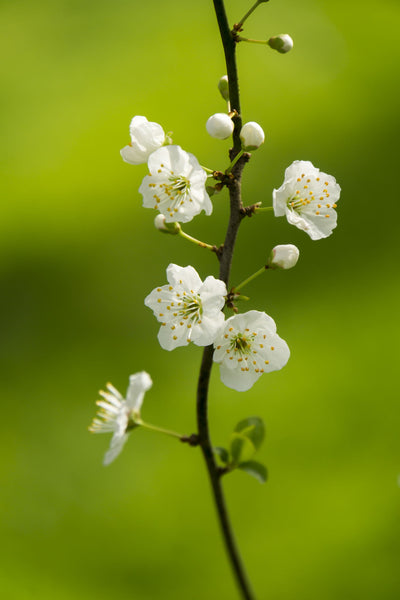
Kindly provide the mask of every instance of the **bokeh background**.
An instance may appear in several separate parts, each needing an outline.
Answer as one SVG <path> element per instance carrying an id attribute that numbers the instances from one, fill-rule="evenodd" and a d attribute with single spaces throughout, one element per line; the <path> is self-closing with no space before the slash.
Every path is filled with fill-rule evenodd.
<path id="1" fill-rule="evenodd" d="M 158 326 L 142 298 L 164 280 L 167 263 L 194 264 L 202 277 L 218 273 L 215 256 L 174 237 L 160 235 L 153 227 L 153 212 L 143 209 L 137 190 L 147 167 L 123 164 L 118 150 L 128 142 L 128 124 L 135 113 L 161 123 L 177 142 L 211 168 L 226 168 L 229 143 L 210 139 L 204 129 L 207 117 L 226 108 L 215 87 L 225 68 L 212 3 L 56 0 L 2 1 L 2 203 L 0 225 L 2 416 L 0 427 L 1 510 L 0 587 L 6 600 L 210 599 L 231 600 L 237 596 L 220 537 L 200 451 L 145 431 L 135 431 L 121 457 L 107 469 L 100 464 L 110 439 L 87 434 L 99 388 L 109 381 L 124 392 L 131 372 L 146 369 L 155 381 L 145 400 L 143 415 L 148 421 L 187 433 L 195 431 L 195 382 L 202 350 L 197 347 L 162 352 L 156 340 Z M 252 300 L 244 307 L 265 310 L 277 320 L 279 334 L 288 341 L 293 355 L 285 370 L 265 376 L 245 395 L 223 387 L 214 368 L 211 387 L 210 412 L 214 444 L 225 445 L 236 421 L 256 413 L 265 420 L 268 436 L 258 458 L 267 465 L 271 476 L 265 487 L 239 471 L 225 480 L 225 488 L 237 537 L 259 600 L 398 599 L 400 590 L 398 343 L 398 151 L 399 128 L 398 33 L 400 9 L 397 1 L 275 0 L 261 6 L 247 24 L 244 34 L 257 39 L 287 31 L 295 40 L 295 49 L 285 57 L 262 46 L 242 44 L 238 49 L 243 117 L 262 123 L 268 139 L 244 171 L 244 202 L 271 202 L 271 190 L 281 184 L 285 168 L 295 159 L 309 160 L 338 179 L 342 187 L 338 227 L 329 239 L 313 242 L 304 233 L 268 213 L 243 221 L 232 271 L 232 285 L 259 268 L 275 243 L 296 243 L 302 258 L 293 271 L 268 273 L 246 289 Z M 227 219 L 227 192 L 215 198 L 213 217 L 200 216 L 186 226 L 187 232 L 210 243 L 222 243 Z M 231 23 L 238 21 L 251 4 L 240 0 L 226 2 Z"/>

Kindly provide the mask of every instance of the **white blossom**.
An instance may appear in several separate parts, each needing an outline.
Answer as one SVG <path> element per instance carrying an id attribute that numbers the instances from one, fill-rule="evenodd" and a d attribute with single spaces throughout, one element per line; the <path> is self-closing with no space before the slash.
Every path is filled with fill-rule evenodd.
<path id="1" fill-rule="evenodd" d="M 212 212 L 212 203 L 206 191 L 205 186 L 207 175 L 198 162 L 195 156 L 184 151 L 178 145 L 169 145 L 161 148 L 152 153 L 148 160 L 149 175 L 145 176 L 139 190 L 143 197 L 143 206 L 156 209 L 165 216 L 165 222 L 188 222 L 203 210 L 209 216 Z"/>
<path id="2" fill-rule="evenodd" d="M 162 146 L 165 141 L 165 134 L 162 127 L 158 123 L 150 122 L 143 116 L 136 116 L 131 120 L 130 127 L 130 134 L 131 140 L 130 144 L 121 149 L 120 153 L 124 161 L 130 164 L 136 165 L 146 163 L 150 154 Z"/>
<path id="3" fill-rule="evenodd" d="M 268 266 L 271 268 L 290 269 L 296 265 L 299 257 L 299 249 L 295 245 L 289 244 L 283 245 L 278 245 L 273 248 L 270 256 L 268 262 Z"/>
<path id="4" fill-rule="evenodd" d="M 286 215 L 288 222 L 307 232 L 311 239 L 315 240 L 328 237 L 336 226 L 337 222 L 336 204 L 339 199 L 341 189 L 334 177 L 320 171 L 308 161 L 295 161 L 286 169 L 284 182 L 280 188 L 273 191 L 273 202 L 274 212 L 277 217 Z"/>
<path id="5" fill-rule="evenodd" d="M 103 464 L 108 465 L 120 454 L 129 436 L 130 430 L 140 423 L 140 412 L 144 397 L 145 392 L 151 388 L 152 384 L 152 380 L 147 372 L 143 371 L 130 376 L 129 383 L 125 399 L 109 382 L 106 387 L 108 391 L 102 391 L 98 392 L 103 399 L 98 401 L 97 404 L 100 408 L 89 429 L 92 433 L 113 433 L 109 449 L 105 455 Z"/>
<path id="6" fill-rule="evenodd" d="M 199 346 L 205 346 L 211 344 L 224 322 L 224 315 L 222 311 L 227 293 L 225 283 L 211 276 L 207 277 L 203 283 L 194 267 L 181 267 L 171 263 L 167 269 L 167 276 L 168 284 L 154 289 L 145 299 L 145 305 L 152 309 L 157 319 L 161 324 L 158 336 L 161 347 L 167 350 L 172 350 L 180 346 L 186 346 L 190 341 Z"/>
<path id="7" fill-rule="evenodd" d="M 245 391 L 251 388 L 262 374 L 281 369 L 285 366 L 290 356 L 290 352 L 286 342 L 277 335 L 275 321 L 264 312 L 253 310 L 246 313 L 235 315 L 227 320 L 214 342 L 214 361 L 220 364 L 220 374 L 222 382 L 227 386 L 238 391 Z"/>
<path id="8" fill-rule="evenodd" d="M 256 149 L 263 144 L 265 139 L 265 135 L 263 130 L 260 125 L 255 122 L 247 122 L 242 128 L 240 133 L 240 137 L 244 150 L 251 151 Z"/>
<path id="9" fill-rule="evenodd" d="M 207 121 L 206 126 L 207 131 L 211 137 L 223 140 L 228 138 L 232 134 L 234 129 L 234 125 L 232 119 L 225 113 L 216 113 L 210 117 Z"/>

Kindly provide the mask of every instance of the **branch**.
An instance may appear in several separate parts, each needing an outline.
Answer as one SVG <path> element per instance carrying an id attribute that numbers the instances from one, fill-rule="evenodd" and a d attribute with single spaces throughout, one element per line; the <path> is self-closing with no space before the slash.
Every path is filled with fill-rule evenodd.
<path id="1" fill-rule="evenodd" d="M 208 395 L 209 383 L 213 361 L 213 345 L 204 348 L 197 389 L 197 407 L 198 441 L 203 453 L 209 475 L 221 529 L 227 551 L 242 597 L 246 600 L 254 600 L 246 574 L 237 548 L 229 518 L 223 493 L 219 469 L 215 461 L 209 430 L 208 419 Z M 223 0 L 213 0 L 225 54 L 229 86 L 231 108 L 238 113 L 234 118 L 233 147 L 230 153 L 231 161 L 240 152 L 241 148 L 240 132 L 242 123 L 240 113 L 240 103 L 235 51 L 236 44 L 229 27 L 224 6 Z M 228 286 L 233 253 L 238 230 L 241 222 L 245 215 L 242 213 L 241 186 L 241 178 L 243 169 L 250 156 L 243 155 L 237 162 L 232 170 L 233 178 L 226 184 L 229 190 L 230 200 L 230 215 L 224 244 L 220 250 L 220 267 L 219 278 Z"/>

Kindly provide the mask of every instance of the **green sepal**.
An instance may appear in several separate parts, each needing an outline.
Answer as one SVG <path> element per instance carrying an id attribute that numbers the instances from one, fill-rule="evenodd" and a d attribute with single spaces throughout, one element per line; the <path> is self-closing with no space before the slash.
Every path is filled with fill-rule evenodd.
<path id="1" fill-rule="evenodd" d="M 245 419 L 239 422 L 235 427 L 234 432 L 246 437 L 251 441 L 256 451 L 260 448 L 265 436 L 265 427 L 262 419 L 256 416 L 254 416 Z"/>
<path id="2" fill-rule="evenodd" d="M 268 472 L 266 467 L 262 464 L 256 461 L 248 461 L 240 464 L 236 467 L 247 473 L 256 479 L 261 483 L 266 483 L 268 476 Z"/>
<path id="3" fill-rule="evenodd" d="M 229 463 L 230 458 L 228 450 L 222 447 L 214 447 L 213 450 L 214 454 L 219 458 L 221 462 L 225 465 Z"/>

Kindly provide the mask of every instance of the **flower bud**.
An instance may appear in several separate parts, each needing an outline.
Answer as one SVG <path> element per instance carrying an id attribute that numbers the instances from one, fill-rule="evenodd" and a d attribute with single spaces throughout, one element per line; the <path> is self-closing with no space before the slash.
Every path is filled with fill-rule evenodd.
<path id="1" fill-rule="evenodd" d="M 278 52 L 283 54 L 289 52 L 293 47 L 293 41 L 291 37 L 287 34 L 280 34 L 280 35 L 272 37 L 267 41 L 268 45 L 273 49 L 277 50 Z"/>
<path id="2" fill-rule="evenodd" d="M 295 266 L 298 260 L 299 256 L 299 249 L 295 245 L 289 244 L 281 245 L 275 246 L 272 250 L 267 263 L 268 267 L 273 269 L 278 268 L 287 270 Z"/>
<path id="3" fill-rule="evenodd" d="M 263 143 L 265 139 L 265 135 L 263 130 L 260 125 L 255 122 L 247 122 L 242 128 L 240 134 L 240 138 L 242 142 L 242 146 L 245 151 L 251 151 L 256 149 Z"/>
<path id="4" fill-rule="evenodd" d="M 167 233 L 175 235 L 179 234 L 180 228 L 181 230 L 179 223 L 177 222 L 166 223 L 164 214 L 158 214 L 154 220 L 154 225 L 160 232 Z"/>
<path id="5" fill-rule="evenodd" d="M 224 100 L 229 101 L 229 86 L 228 77 L 229 76 L 225 75 L 220 78 L 218 85 L 218 88 Z"/>
<path id="6" fill-rule="evenodd" d="M 132 118 L 130 125 L 130 134 L 131 140 L 130 144 L 121 149 L 120 153 L 124 161 L 133 165 L 137 165 L 146 163 L 149 157 L 153 152 L 162 147 L 165 142 L 165 134 L 162 127 L 157 123 L 149 122 L 146 117 L 137 115 Z"/>
<path id="7" fill-rule="evenodd" d="M 218 139 L 226 139 L 232 134 L 234 127 L 232 120 L 227 114 L 223 113 L 216 113 L 210 117 L 207 121 L 206 126 L 207 131 L 211 137 Z"/>

